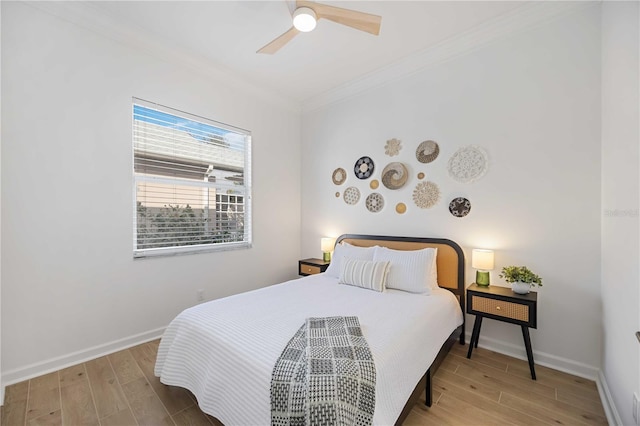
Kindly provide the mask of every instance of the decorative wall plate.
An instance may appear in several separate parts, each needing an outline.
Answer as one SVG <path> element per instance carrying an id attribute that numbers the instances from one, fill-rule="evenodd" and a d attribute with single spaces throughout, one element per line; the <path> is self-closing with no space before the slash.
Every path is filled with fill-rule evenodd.
<path id="1" fill-rule="evenodd" d="M 464 217 L 469 213 L 471 208 L 471 204 L 469 200 L 463 197 L 459 197 L 452 200 L 449 205 L 449 210 L 452 215 L 456 217 Z"/>
<path id="2" fill-rule="evenodd" d="M 385 154 L 389 156 L 393 156 L 398 155 L 402 147 L 401 145 L 401 141 L 397 139 L 394 138 L 387 141 L 385 147 Z"/>
<path id="3" fill-rule="evenodd" d="M 405 203 L 398 203 L 395 208 L 397 213 L 399 214 L 403 214 L 405 213 L 407 208 Z"/>
<path id="4" fill-rule="evenodd" d="M 408 171 L 406 167 L 403 163 L 399 162 L 392 162 L 387 165 L 383 170 L 381 179 L 384 186 L 389 189 L 394 190 L 398 189 L 402 187 L 406 184 L 408 177 Z"/>
<path id="5" fill-rule="evenodd" d="M 342 168 L 338 168 L 336 169 L 335 169 L 332 175 L 332 180 L 335 185 L 340 185 L 344 183 L 346 179 L 347 175 L 346 171 Z"/>
<path id="6" fill-rule="evenodd" d="M 439 146 L 436 142 L 431 140 L 427 140 L 420 143 L 416 151 L 416 157 L 419 162 L 424 163 L 429 163 L 434 161 L 438 157 L 439 153 Z"/>
<path id="7" fill-rule="evenodd" d="M 421 182 L 417 184 L 413 192 L 413 198 L 414 202 L 418 207 L 423 209 L 433 207 L 439 200 L 440 196 L 440 192 L 438 187 L 435 183 L 428 181 L 424 182 Z"/>
<path id="8" fill-rule="evenodd" d="M 335 195 L 336 198 L 340 197 L 340 192 L 336 192 Z"/>
<path id="9" fill-rule="evenodd" d="M 377 179 L 373 179 L 370 183 L 370 188 L 375 190 L 376 189 L 379 187 L 379 181 Z"/>
<path id="10" fill-rule="evenodd" d="M 425 175 L 423 172 L 419 172 L 417 175 L 417 178 L 420 180 L 424 179 Z"/>
<path id="11" fill-rule="evenodd" d="M 369 157 L 363 156 L 355 162 L 354 171 L 355 175 L 360 179 L 367 179 L 373 174 L 374 168 L 374 164 L 373 160 Z"/>
<path id="12" fill-rule="evenodd" d="M 477 146 L 466 146 L 457 150 L 449 160 L 448 165 L 448 171 L 450 176 L 455 180 L 461 183 L 470 183 L 482 177 L 488 169 L 488 158 L 486 152 L 481 148 Z"/>
<path id="13" fill-rule="evenodd" d="M 355 187 L 349 187 L 344 191 L 343 196 L 344 200 L 346 204 L 352 205 L 356 204 L 359 200 L 360 196 L 360 191 Z"/>
<path id="14" fill-rule="evenodd" d="M 365 201 L 367 209 L 371 212 L 375 213 L 381 211 L 384 206 L 384 199 L 382 195 L 378 193 L 373 193 L 366 197 Z"/>

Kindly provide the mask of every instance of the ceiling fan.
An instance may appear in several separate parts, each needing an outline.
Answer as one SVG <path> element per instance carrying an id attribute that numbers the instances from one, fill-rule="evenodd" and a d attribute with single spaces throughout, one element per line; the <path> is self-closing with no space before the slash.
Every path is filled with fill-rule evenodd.
<path id="1" fill-rule="evenodd" d="M 274 54 L 297 35 L 301 32 L 308 32 L 313 30 L 316 26 L 317 19 L 325 19 L 363 31 L 374 35 L 378 35 L 380 31 L 381 20 L 380 16 L 352 10 L 327 5 L 304 0 L 296 0 L 296 8 L 293 14 L 293 26 L 287 31 L 257 51 L 257 53 L 270 54 Z"/>

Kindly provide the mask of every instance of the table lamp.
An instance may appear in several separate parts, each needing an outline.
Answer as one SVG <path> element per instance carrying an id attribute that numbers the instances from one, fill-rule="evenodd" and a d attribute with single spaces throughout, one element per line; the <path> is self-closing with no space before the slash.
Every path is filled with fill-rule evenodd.
<path id="1" fill-rule="evenodd" d="M 472 267 L 476 269 L 476 284 L 480 286 L 490 286 L 490 272 L 488 272 L 494 268 L 494 253 L 492 250 L 482 249 L 473 249 L 472 254 Z"/>
<path id="2" fill-rule="evenodd" d="M 328 238 L 321 238 L 321 249 L 323 253 L 323 260 L 328 263 L 331 259 L 331 252 L 333 251 L 335 243 L 335 239 L 334 238 L 330 238 L 326 237 Z"/>

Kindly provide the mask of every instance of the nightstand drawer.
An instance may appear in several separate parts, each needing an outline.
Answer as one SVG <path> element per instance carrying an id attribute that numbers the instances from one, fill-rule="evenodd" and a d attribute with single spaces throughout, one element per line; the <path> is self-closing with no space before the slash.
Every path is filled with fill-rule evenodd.
<path id="1" fill-rule="evenodd" d="M 473 311 L 481 312 L 528 323 L 530 320 L 530 313 L 529 306 L 517 303 L 508 302 L 475 295 L 471 295 L 471 303 Z"/>
<path id="2" fill-rule="evenodd" d="M 302 276 L 306 276 L 311 275 L 318 274 L 326 271 L 330 263 L 330 262 L 315 258 L 309 258 L 307 259 L 299 260 L 298 274 Z"/>
<path id="3" fill-rule="evenodd" d="M 302 275 L 308 275 L 317 274 L 322 272 L 320 267 L 300 263 L 299 266 L 299 274 Z"/>

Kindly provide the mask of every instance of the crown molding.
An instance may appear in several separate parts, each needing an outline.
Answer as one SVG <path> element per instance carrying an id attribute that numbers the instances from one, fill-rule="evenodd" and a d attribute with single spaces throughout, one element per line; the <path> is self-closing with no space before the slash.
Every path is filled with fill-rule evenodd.
<path id="1" fill-rule="evenodd" d="M 560 1 L 528 2 L 515 9 L 483 23 L 467 31 L 460 33 L 424 50 L 377 70 L 327 91 L 321 94 L 307 99 L 302 102 L 303 114 L 353 97 L 368 90 L 405 78 L 423 70 L 451 60 L 481 48 L 497 40 L 533 29 L 559 17 L 585 9 L 594 5 L 600 5 L 599 1 L 578 2 Z"/>
<path id="2" fill-rule="evenodd" d="M 23 4 L 31 6 L 66 21 L 115 41 L 145 52 L 160 59 L 186 68 L 203 76 L 220 82 L 239 91 L 257 98 L 267 103 L 292 112 L 301 113 L 300 101 L 294 100 L 274 91 L 240 78 L 233 72 L 198 56 L 179 49 L 171 48 L 170 41 L 152 34 L 130 22 L 124 23 L 107 11 L 89 1 L 41 1 L 35 2 L 23 0 Z"/>

